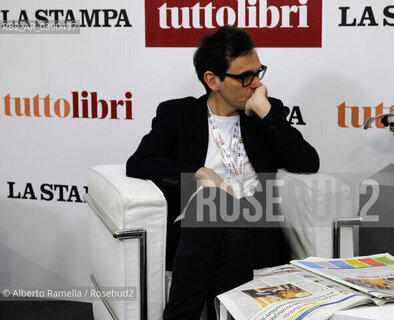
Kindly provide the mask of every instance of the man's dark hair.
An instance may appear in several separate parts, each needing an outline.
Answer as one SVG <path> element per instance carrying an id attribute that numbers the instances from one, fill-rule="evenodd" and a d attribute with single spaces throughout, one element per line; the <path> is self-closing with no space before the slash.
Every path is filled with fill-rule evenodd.
<path id="1" fill-rule="evenodd" d="M 255 46 L 249 34 L 245 31 L 234 26 L 227 25 L 219 28 L 216 32 L 205 36 L 199 41 L 199 46 L 194 55 L 194 65 L 199 79 L 202 83 L 209 94 L 210 89 L 204 80 L 204 73 L 207 71 L 211 71 L 223 81 L 224 75 L 228 69 L 231 61 L 240 56 L 248 54 Z"/>

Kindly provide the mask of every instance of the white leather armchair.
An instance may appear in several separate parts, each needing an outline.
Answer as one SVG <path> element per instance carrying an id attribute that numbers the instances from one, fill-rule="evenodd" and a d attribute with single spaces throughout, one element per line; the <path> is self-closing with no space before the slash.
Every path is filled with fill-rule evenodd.
<path id="1" fill-rule="evenodd" d="M 156 320 L 161 318 L 167 297 L 167 291 L 165 263 L 166 229 L 167 203 L 159 187 L 150 181 L 126 177 L 124 165 L 107 165 L 91 168 L 89 172 L 88 193 L 85 198 L 89 205 L 89 217 L 90 257 L 92 274 L 91 279 L 96 288 L 113 287 L 136 287 L 136 299 L 130 299 L 111 301 L 104 299 L 94 302 L 93 306 L 95 319 L 117 319 L 121 320 L 142 319 Z M 310 255 L 328 257 L 332 256 L 332 220 L 336 217 L 351 217 L 351 204 L 350 189 L 342 182 L 325 174 L 301 175 L 280 170 L 277 175 L 277 179 L 282 180 L 286 187 L 278 189 L 281 200 L 279 206 L 280 212 L 285 218 L 283 224 L 286 234 L 289 238 L 294 258 L 303 258 Z"/>

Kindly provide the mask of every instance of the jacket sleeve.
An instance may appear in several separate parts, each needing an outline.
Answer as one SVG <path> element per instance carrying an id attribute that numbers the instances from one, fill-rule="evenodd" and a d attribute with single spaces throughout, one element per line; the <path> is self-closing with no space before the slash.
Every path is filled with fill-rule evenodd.
<path id="1" fill-rule="evenodd" d="M 156 117 L 152 121 L 151 131 L 143 137 L 136 151 L 128 160 L 126 164 L 126 176 L 153 180 L 152 181 L 159 186 L 172 187 L 179 187 L 182 172 L 194 172 L 199 169 L 199 165 L 177 160 L 174 155 L 176 150 L 176 144 L 179 139 L 177 129 L 175 125 L 176 113 L 172 105 L 165 103 L 161 103 L 157 109 Z"/>
<path id="2" fill-rule="evenodd" d="M 270 98 L 271 108 L 267 116 L 262 119 L 259 119 L 258 130 L 261 139 L 268 138 L 276 155 L 279 160 L 279 167 L 295 173 L 314 173 L 318 171 L 320 164 L 319 157 L 315 149 L 305 140 L 300 132 L 287 122 L 283 104 L 279 99 Z"/>

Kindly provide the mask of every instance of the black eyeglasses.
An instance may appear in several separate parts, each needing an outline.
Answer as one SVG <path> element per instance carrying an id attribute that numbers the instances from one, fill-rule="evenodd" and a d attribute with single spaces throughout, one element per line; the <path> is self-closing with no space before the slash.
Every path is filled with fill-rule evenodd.
<path id="1" fill-rule="evenodd" d="M 253 81 L 256 76 L 260 81 L 263 78 L 267 69 L 267 66 L 263 65 L 261 65 L 261 66 L 257 72 L 255 73 L 248 71 L 250 72 L 246 72 L 240 75 L 225 73 L 222 75 L 227 76 L 233 78 L 242 80 L 242 86 L 244 87 L 248 87 Z"/>

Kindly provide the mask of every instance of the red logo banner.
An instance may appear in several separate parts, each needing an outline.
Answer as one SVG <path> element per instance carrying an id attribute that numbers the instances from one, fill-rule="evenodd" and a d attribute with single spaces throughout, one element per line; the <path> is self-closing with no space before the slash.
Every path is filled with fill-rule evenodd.
<path id="1" fill-rule="evenodd" d="M 195 47 L 203 34 L 210 33 L 219 27 L 227 24 L 235 25 L 248 31 L 251 35 L 257 47 L 322 47 L 322 0 L 200 0 L 145 0 L 146 47 Z"/>

